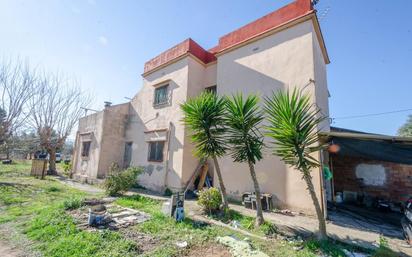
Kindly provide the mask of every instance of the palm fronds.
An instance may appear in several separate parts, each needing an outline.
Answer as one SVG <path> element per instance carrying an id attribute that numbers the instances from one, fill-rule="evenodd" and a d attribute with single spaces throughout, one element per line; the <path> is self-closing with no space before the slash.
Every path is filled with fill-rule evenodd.
<path id="1" fill-rule="evenodd" d="M 191 140 L 195 145 L 195 154 L 197 157 L 206 158 L 212 156 L 220 157 L 224 154 L 227 148 L 225 137 L 226 130 L 224 125 L 225 109 L 225 99 L 209 92 L 205 92 L 200 95 L 189 100 L 180 106 L 184 114 L 183 123 L 189 128 L 191 135 Z"/>
<path id="2" fill-rule="evenodd" d="M 320 110 L 311 104 L 309 95 L 303 93 L 295 88 L 292 92 L 288 91 L 280 91 L 275 93 L 270 97 L 265 98 L 265 105 L 264 109 L 268 117 L 269 125 L 265 127 L 267 131 L 266 135 L 274 139 L 274 154 L 279 156 L 285 163 L 297 168 L 299 170 L 309 170 L 310 168 L 319 166 L 318 160 L 313 157 L 312 153 L 319 150 L 322 147 L 317 143 L 319 142 L 317 132 L 320 124 L 325 118 L 321 115 Z"/>
<path id="3" fill-rule="evenodd" d="M 230 151 L 235 162 L 246 162 L 250 161 L 254 164 L 262 158 L 263 136 L 259 130 L 261 122 L 263 119 L 263 115 L 259 108 L 259 98 L 254 95 L 250 95 L 245 100 L 241 94 L 238 94 L 233 96 L 226 101 L 227 116 L 225 121 L 227 126 L 227 137 L 228 141 L 231 146 Z"/>

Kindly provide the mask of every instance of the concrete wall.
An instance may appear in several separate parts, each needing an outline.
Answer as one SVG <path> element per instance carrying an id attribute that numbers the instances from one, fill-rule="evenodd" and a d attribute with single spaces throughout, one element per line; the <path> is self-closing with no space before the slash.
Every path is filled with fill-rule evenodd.
<path id="1" fill-rule="evenodd" d="M 122 166 L 124 147 L 124 137 L 126 121 L 129 110 L 129 103 L 118 105 L 105 108 L 103 111 L 89 115 L 80 119 L 76 142 L 76 147 L 74 169 L 74 178 L 92 183 L 97 181 L 97 179 L 103 179 L 108 173 L 110 165 L 115 162 Z M 83 142 L 91 141 L 89 157 L 82 157 L 81 155 Z"/>
<path id="2" fill-rule="evenodd" d="M 412 196 L 412 165 L 399 164 L 395 163 L 379 161 L 355 157 L 341 156 L 332 155 L 333 178 L 335 195 L 338 192 L 355 192 L 362 195 L 362 191 L 369 199 L 383 199 L 395 202 L 403 202 L 407 200 L 409 196 Z"/>
<path id="3" fill-rule="evenodd" d="M 241 91 L 244 95 L 255 93 L 263 97 L 269 95 L 274 91 L 295 87 L 305 87 L 305 91 L 313 97 L 313 103 L 317 102 L 317 95 L 322 102 L 319 106 L 325 108 L 324 112 L 328 114 L 327 105 L 327 99 L 320 99 L 326 86 L 326 75 L 323 71 L 325 63 L 315 62 L 314 44 L 318 42 L 314 41 L 314 30 L 311 20 L 248 44 L 218 57 L 217 66 L 217 90 L 220 95 L 229 95 Z M 299 172 L 287 166 L 278 158 L 272 155 L 269 150 L 265 150 L 263 160 L 256 164 L 256 171 L 262 192 L 272 193 L 278 206 L 304 210 L 313 213 L 313 204 Z M 229 193 L 233 198 L 239 199 L 242 193 L 246 191 L 254 191 L 248 167 L 245 163 L 233 163 L 230 157 L 225 157 L 220 160 L 223 177 Z M 319 168 L 312 171 L 316 191 L 320 193 L 320 183 Z M 310 79 L 316 79 L 315 70 L 318 71 L 320 93 L 316 94 L 315 85 L 308 83 Z M 315 58 L 319 58 L 318 53 Z M 265 143 L 269 143 L 268 138 Z"/>
<path id="4" fill-rule="evenodd" d="M 125 129 L 129 111 L 129 103 L 122 104 L 113 106 L 103 109 L 104 117 L 101 144 L 99 166 L 98 171 L 97 178 L 102 179 L 106 176 L 112 163 L 117 163 L 121 168 L 123 164 L 123 158 L 125 146 Z"/>
<path id="5" fill-rule="evenodd" d="M 76 160 L 73 165 L 74 177 L 78 179 L 85 179 L 88 177 L 93 178 L 97 178 L 100 157 L 101 141 L 103 126 L 103 120 L 104 112 L 99 112 L 87 116 L 80 119 L 79 122 L 78 132 L 76 140 L 76 149 L 74 159 Z M 82 147 L 82 143 L 85 141 L 91 141 L 89 157 L 81 157 Z"/>
<path id="6" fill-rule="evenodd" d="M 143 86 L 140 92 L 135 96 L 131 102 L 130 119 L 126 132 L 126 137 L 127 141 L 133 142 L 131 166 L 143 166 L 146 172 L 139 177 L 139 182 L 143 185 L 151 189 L 158 190 L 164 190 L 165 181 L 171 189 L 180 189 L 182 185 L 181 179 L 183 170 L 183 148 L 185 133 L 181 120 L 182 115 L 179 106 L 182 103 L 186 100 L 188 84 L 188 57 L 187 57 L 152 73 L 143 78 Z M 164 157 L 164 162 L 148 162 L 148 140 L 166 140 L 169 134 L 170 143 L 165 142 Z M 169 83 L 169 103 L 165 105 L 156 107 L 153 106 L 154 94 L 155 88 Z M 164 131 L 158 132 L 149 132 L 160 129 L 163 130 L 169 130 L 170 134 Z M 166 170 L 168 170 L 166 178 Z"/>

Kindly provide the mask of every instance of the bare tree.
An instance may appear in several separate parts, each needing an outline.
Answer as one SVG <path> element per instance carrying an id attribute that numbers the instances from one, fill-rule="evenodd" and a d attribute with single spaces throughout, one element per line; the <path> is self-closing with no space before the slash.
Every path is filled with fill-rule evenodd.
<path id="1" fill-rule="evenodd" d="M 32 109 L 31 120 L 39 135 L 41 147 L 45 148 L 49 155 L 49 171 L 55 174 L 56 170 L 55 160 L 56 158 L 56 151 L 62 148 L 67 138 L 70 134 L 78 120 L 82 116 L 83 111 L 80 107 L 88 106 L 90 102 L 90 96 L 86 94 L 72 81 L 58 74 L 45 73 L 38 78 L 36 85 L 37 93 L 31 98 L 30 105 Z"/>
<path id="2" fill-rule="evenodd" d="M 10 140 L 15 132 L 24 125 L 30 113 L 30 108 L 26 105 L 29 99 L 35 94 L 34 85 L 36 81 L 36 74 L 35 69 L 31 69 L 28 64 L 28 62 L 24 62 L 19 59 L 15 61 L 7 60 L 3 59 L 0 64 L 0 110 L 1 114 L 0 135 L 0 143 L 6 151 L 8 157 Z"/>

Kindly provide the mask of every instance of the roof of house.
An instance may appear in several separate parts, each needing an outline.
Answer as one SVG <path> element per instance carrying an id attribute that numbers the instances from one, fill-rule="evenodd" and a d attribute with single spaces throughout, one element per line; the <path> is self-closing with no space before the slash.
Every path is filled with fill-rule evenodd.
<path id="1" fill-rule="evenodd" d="M 172 61 L 184 56 L 190 53 L 205 64 L 216 61 L 216 55 L 220 53 L 254 38 L 299 19 L 309 14 L 315 13 L 311 0 L 295 0 L 295 1 L 285 6 L 242 27 L 219 38 L 218 45 L 208 50 L 203 49 L 202 47 L 193 40 L 189 38 L 169 49 L 152 59 L 146 62 L 144 68 L 144 75 L 159 68 Z M 326 59 L 328 63 L 327 56 Z"/>
<path id="2" fill-rule="evenodd" d="M 412 142 L 412 137 L 392 136 L 388 135 L 376 134 L 364 132 L 353 130 L 335 127 L 331 127 L 329 132 L 321 132 L 319 133 L 320 137 L 325 139 L 332 138 L 347 138 L 361 140 L 366 140 L 385 141 L 403 143 L 411 144 Z"/>
<path id="3" fill-rule="evenodd" d="M 331 127 L 331 132 L 321 132 L 319 137 L 323 140 L 339 146 L 337 152 L 331 153 L 331 157 L 348 156 L 357 157 L 374 160 L 378 160 L 397 163 L 412 164 L 412 137 L 402 137 L 385 135 L 368 133 L 352 130 L 341 128 Z"/>

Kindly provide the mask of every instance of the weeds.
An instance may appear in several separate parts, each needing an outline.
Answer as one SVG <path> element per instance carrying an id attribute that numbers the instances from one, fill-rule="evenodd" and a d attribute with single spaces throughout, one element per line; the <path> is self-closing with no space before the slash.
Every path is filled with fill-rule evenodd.
<path id="1" fill-rule="evenodd" d="M 83 200 L 84 199 L 76 197 L 72 197 L 63 201 L 63 206 L 65 210 L 70 210 L 77 209 L 84 205 Z"/>

